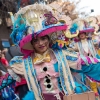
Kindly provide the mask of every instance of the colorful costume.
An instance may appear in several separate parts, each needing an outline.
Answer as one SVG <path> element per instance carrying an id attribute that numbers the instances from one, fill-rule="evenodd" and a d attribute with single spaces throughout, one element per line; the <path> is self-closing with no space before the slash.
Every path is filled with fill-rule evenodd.
<path id="1" fill-rule="evenodd" d="M 85 25 L 81 24 L 80 25 L 78 28 L 80 29 L 79 32 L 78 38 L 76 39 L 75 40 L 76 44 L 75 42 L 74 49 L 78 51 L 79 51 L 81 62 L 80 62 L 82 65 L 82 70 L 80 70 L 80 72 L 85 73 L 86 73 L 87 77 L 91 80 L 90 85 L 93 91 L 94 91 L 97 97 L 98 94 L 97 86 L 96 82 L 100 82 L 99 79 L 100 77 L 96 76 L 99 74 L 100 67 L 99 69 L 100 61 L 99 56 L 96 51 L 94 45 L 94 43 L 95 41 L 95 45 L 97 40 L 95 40 L 93 41 L 91 37 L 88 36 L 92 36 L 93 32 L 94 32 L 94 29 L 91 27 L 87 25 L 85 20 L 81 20 L 79 21 L 85 23 L 83 24 Z M 86 36 L 84 39 L 80 39 L 79 36 L 81 34 L 86 34 L 84 35 L 89 37 L 87 38 Z M 90 70 L 93 69 L 92 71 Z M 90 34 L 91 32 L 92 34 Z M 87 67 L 88 65 L 88 69 Z M 77 70 L 76 72 L 78 72 Z"/>
<path id="2" fill-rule="evenodd" d="M 72 52 L 66 49 L 66 44 L 60 45 L 58 40 L 62 40 L 66 42 L 65 32 L 66 33 L 67 33 L 67 29 L 68 27 L 65 22 L 66 21 L 60 21 L 55 18 L 52 10 L 49 6 L 40 4 L 33 4 L 35 5 L 30 5 L 23 8 L 16 13 L 16 19 L 15 24 L 18 26 L 14 28 L 17 30 L 13 30 L 11 36 L 13 39 L 14 43 L 19 44 L 22 52 L 25 56 L 23 57 L 16 56 L 10 61 L 10 65 L 13 71 L 18 75 L 24 76 L 27 82 L 30 91 L 23 100 L 29 100 L 27 99 L 34 100 L 43 100 L 43 98 L 46 100 L 49 98 L 52 100 L 63 100 L 63 94 L 68 95 L 73 94 L 73 92 L 77 92 L 77 87 L 75 91 L 74 90 L 76 86 L 76 85 L 71 72 L 70 69 L 71 67 L 71 70 L 77 72 L 81 72 L 91 78 L 95 80 L 100 81 L 100 77 L 98 77 L 100 74 L 96 70 L 99 65 L 99 63 L 97 63 L 97 67 L 96 68 L 94 64 L 89 64 L 85 63 L 84 59 L 81 59 L 78 53 L 74 52 Z M 47 35 L 51 38 L 51 44 L 50 48 L 41 55 L 35 52 L 31 43 L 31 41 L 33 38 L 45 36 L 46 35 Z M 20 81 L 20 76 L 15 77 L 12 72 L 8 71 L 16 81 Z M 27 35 L 24 33 L 27 27 L 28 26 L 29 26 L 27 30 L 28 33 L 32 33 Z M 81 66 L 81 60 L 83 60 L 84 64 L 84 65 Z M 51 33 L 55 34 L 53 39 L 52 37 L 53 37 Z M 60 38 L 58 37 L 63 37 L 64 38 Z M 52 41 L 55 40 L 55 42 Z M 22 22 L 24 23 L 19 23 Z"/>

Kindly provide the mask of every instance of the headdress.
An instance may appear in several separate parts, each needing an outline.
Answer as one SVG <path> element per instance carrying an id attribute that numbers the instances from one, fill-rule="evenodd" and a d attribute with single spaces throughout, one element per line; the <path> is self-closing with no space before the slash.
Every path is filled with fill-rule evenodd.
<path id="1" fill-rule="evenodd" d="M 74 20 L 72 25 L 70 29 L 69 30 L 70 38 L 76 37 L 78 37 L 74 39 L 76 40 L 74 41 L 78 41 L 80 39 L 78 39 L 79 34 L 84 33 L 86 33 L 89 37 L 90 34 L 88 33 L 93 33 L 95 31 L 93 27 L 91 26 L 90 25 L 91 22 L 89 22 L 84 19 L 78 19 Z M 66 35 L 67 38 L 69 36 L 67 34 L 69 33 L 64 34 Z"/>
<path id="2" fill-rule="evenodd" d="M 76 22 L 78 25 L 79 34 L 83 33 L 86 32 L 84 33 L 89 33 L 94 32 L 94 28 L 89 24 L 92 23 L 85 20 L 86 19 L 82 19 L 80 20 L 77 22 Z"/>
<path id="3" fill-rule="evenodd" d="M 33 48 L 30 42 L 32 39 L 32 38 L 37 36 L 40 37 L 46 35 L 50 35 L 51 37 L 51 33 L 60 33 L 58 32 L 62 31 L 60 34 L 61 35 L 57 35 L 58 37 L 64 35 L 64 32 L 63 31 L 66 31 L 68 27 L 65 22 L 62 22 L 60 21 L 54 16 L 52 8 L 46 5 L 40 4 L 32 4 L 34 5 L 30 5 L 20 9 L 15 15 L 15 20 L 16 18 L 15 24 L 17 20 L 17 23 L 14 28 L 13 33 L 12 32 L 11 36 L 16 43 L 19 44 L 21 49 L 23 53 L 28 54 L 31 52 L 33 52 Z M 27 33 L 24 32 L 27 30 Z M 19 43 L 20 40 L 20 44 Z"/>

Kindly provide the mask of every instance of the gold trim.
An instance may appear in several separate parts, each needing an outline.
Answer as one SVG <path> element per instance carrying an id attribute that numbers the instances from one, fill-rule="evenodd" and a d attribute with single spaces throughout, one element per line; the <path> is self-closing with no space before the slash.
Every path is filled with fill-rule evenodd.
<path id="1" fill-rule="evenodd" d="M 78 36 L 79 32 L 78 29 L 75 34 L 70 34 L 72 33 L 68 30 L 69 31 L 63 31 L 66 37 L 69 38 L 73 38 Z"/>

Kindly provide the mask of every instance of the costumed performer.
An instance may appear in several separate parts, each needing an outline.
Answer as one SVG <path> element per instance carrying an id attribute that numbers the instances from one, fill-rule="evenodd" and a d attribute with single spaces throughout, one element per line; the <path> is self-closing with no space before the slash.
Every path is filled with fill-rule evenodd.
<path id="1" fill-rule="evenodd" d="M 17 19 L 20 15 L 22 20 L 25 19 L 26 21 L 26 26 L 30 26 L 28 32 L 33 33 L 26 36 L 24 34 L 24 37 L 20 42 L 19 44 L 22 52 L 25 56 L 23 57 L 25 58 L 17 56 L 13 58 L 10 62 L 10 65 L 13 71 L 19 75 L 23 75 L 27 81 L 28 86 L 30 91 L 32 91 L 29 93 L 34 95 L 32 96 L 28 96 L 24 98 L 24 100 L 30 97 L 33 97 L 32 100 L 36 99 L 37 100 L 43 100 L 41 99 L 45 98 L 45 100 L 48 100 L 48 98 L 56 100 L 63 100 L 63 92 L 65 95 L 72 94 L 73 94 L 73 90 L 75 89 L 75 85 L 70 69 L 71 66 L 73 69 L 73 65 L 78 71 L 79 66 L 78 63 L 78 54 L 74 52 L 70 52 L 66 50 L 66 46 L 64 44 L 61 49 L 59 46 L 57 41 L 55 45 L 50 45 L 51 44 L 52 44 L 50 36 L 53 34 L 56 34 L 56 39 L 60 39 L 59 37 L 63 35 L 64 35 L 64 31 L 66 32 L 68 26 L 64 23 L 62 23 L 66 21 L 61 22 L 54 17 L 52 11 L 52 9 L 46 5 L 39 4 L 35 4 L 33 5 L 27 6 L 18 11 L 17 15 L 16 13 L 16 17 Z M 22 34 L 18 34 L 17 32 L 16 36 L 14 33 L 14 38 L 12 39 L 16 41 L 16 37 Z M 88 75 L 84 70 L 80 70 L 85 74 Z M 89 68 L 94 65 L 90 65 L 86 68 Z M 96 78 L 99 82 L 100 78 L 99 77 L 97 78 Z M 99 73 L 94 75 L 99 76 Z M 94 78 L 91 74 L 90 77 Z M 18 70 L 20 70 L 21 73 L 20 74 Z M 84 66 L 88 66 L 86 65 L 81 65 Z M 16 77 L 15 80 L 17 81 Z M 13 74 L 12 77 L 14 77 Z M 59 34 L 60 31 L 60 36 Z M 55 84 L 56 82 L 56 86 Z"/>
<path id="2" fill-rule="evenodd" d="M 95 40 L 93 42 L 92 37 L 92 35 L 94 31 L 94 27 L 93 29 L 90 25 L 89 27 L 89 23 L 88 23 L 84 20 L 79 20 L 79 22 L 75 24 L 78 26 L 79 34 L 78 33 L 77 38 L 74 39 L 75 41 L 73 48 L 74 50 L 79 52 L 80 55 L 79 56 L 81 60 L 80 61 L 81 65 L 82 63 L 82 70 L 86 73 L 87 71 L 87 74 L 86 74 L 89 79 L 90 81 L 91 79 L 90 84 L 91 88 L 95 93 L 96 96 L 100 95 L 98 93 L 97 86 L 96 82 L 99 82 L 97 78 L 96 80 L 96 72 L 97 74 L 100 73 L 96 71 L 99 70 L 99 65 L 100 63 L 99 56 L 96 51 L 94 46 L 94 42 L 95 41 L 95 44 L 97 44 L 97 43 L 96 41 L 98 40 Z M 72 32 L 72 29 L 69 30 Z M 87 68 L 85 67 L 90 66 Z M 92 68 L 92 72 L 91 70 Z"/>

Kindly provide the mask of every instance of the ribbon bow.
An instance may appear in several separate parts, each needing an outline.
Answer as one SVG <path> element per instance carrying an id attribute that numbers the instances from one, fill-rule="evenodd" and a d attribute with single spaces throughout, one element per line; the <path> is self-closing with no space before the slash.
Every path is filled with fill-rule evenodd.
<path id="1" fill-rule="evenodd" d="M 51 60 L 50 55 L 47 53 L 42 54 L 44 55 L 36 54 L 36 55 L 34 59 L 33 60 L 34 65 L 35 64 L 39 64 L 45 62 L 50 62 Z"/>
<path id="2" fill-rule="evenodd" d="M 48 13 L 43 15 L 47 18 L 45 24 L 46 25 L 56 24 L 57 23 L 57 19 L 53 16 L 51 12 Z"/>

